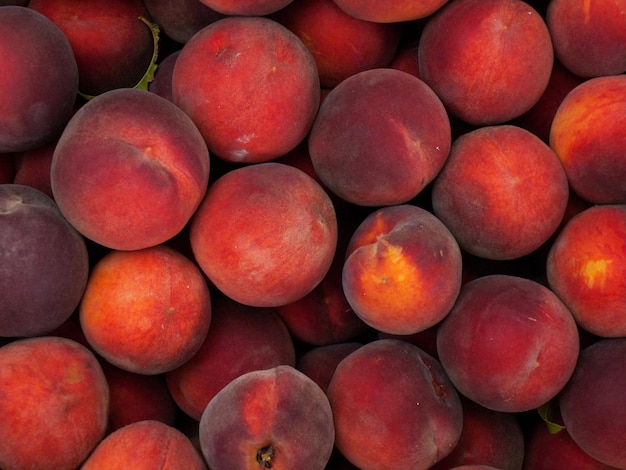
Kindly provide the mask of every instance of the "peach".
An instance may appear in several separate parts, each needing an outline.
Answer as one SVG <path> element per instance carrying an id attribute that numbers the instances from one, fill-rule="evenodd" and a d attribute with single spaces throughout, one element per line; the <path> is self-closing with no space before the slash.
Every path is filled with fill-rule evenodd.
<path id="1" fill-rule="evenodd" d="M 12 5 L 3 7 L 0 11 L 0 100 L 2 111 L 0 115 L 0 153 L 19 152 L 36 148 L 54 140 L 60 134 L 72 115 L 75 98 L 78 91 L 78 67 L 69 41 L 60 29 L 45 16 L 30 8 Z M 41 81 L 41 77 L 45 77 L 45 87 Z"/>
<path id="2" fill-rule="evenodd" d="M 208 6 L 214 10 L 230 16 L 264 16 L 275 12 L 289 5 L 294 0 L 199 0 L 204 4 Z"/>
<path id="3" fill-rule="evenodd" d="M 560 232 L 552 245 L 547 259 L 546 270 L 547 279 L 550 287 L 570 309 L 580 327 L 596 335 L 603 337 L 618 337 L 626 335 L 626 256 L 623 249 L 626 235 L 626 205 L 601 205 L 587 208 L 573 217 Z"/>
<path id="4" fill-rule="evenodd" d="M 626 177 L 626 154 L 624 150 L 626 143 L 626 75 L 618 75 L 593 78 L 585 81 L 574 88 L 566 95 L 556 112 L 550 130 L 550 145 L 559 157 L 564 167 L 572 189 L 584 199 L 596 204 L 626 203 L 626 189 L 623 182 Z"/>
<path id="5" fill-rule="evenodd" d="M 310 156 L 317 174 L 329 190 L 350 203 L 366 206 L 379 206 L 406 203 L 421 192 L 437 175 L 447 159 L 451 143 L 451 130 L 447 113 L 440 100 L 426 84 L 412 74 L 389 68 L 378 68 L 357 73 L 346 79 L 330 91 L 322 103 L 308 139 Z"/>
<path id="6" fill-rule="evenodd" d="M 152 92 L 172 102 L 173 102 L 172 87 L 172 80 L 173 70 L 180 51 L 181 50 L 177 50 L 165 56 L 159 63 L 154 75 L 154 79 L 148 84 L 148 91 Z"/>
<path id="7" fill-rule="evenodd" d="M 449 0 L 422 0 L 417 2 L 409 0 L 388 0 L 373 2 L 365 2 L 357 0 L 333 0 L 340 8 L 348 14 L 362 20 L 381 23 L 405 22 L 424 18 L 432 14 L 445 5 Z"/>
<path id="8" fill-rule="evenodd" d="M 601 339 L 581 351 L 579 360 L 571 379 L 558 397 L 558 402 L 563 422 L 570 436 L 587 454 L 606 465 L 621 468 L 626 468 L 626 449 L 623 444 L 626 438 L 626 397 L 623 392 L 626 385 L 626 337 Z"/>
<path id="9" fill-rule="evenodd" d="M 594 77 L 620 74 L 626 72 L 626 16 L 626 0 L 602 0 L 591 2 L 582 2 L 567 0 L 551 0 L 546 13 L 546 22 L 551 34 L 556 57 L 561 61 L 568 70 L 581 77 Z"/>
<path id="10" fill-rule="evenodd" d="M 462 408 L 459 396 L 444 372 L 439 362 L 414 345 L 396 339 L 380 339 L 365 344 L 347 356 L 338 364 L 328 387 L 327 394 L 333 411 L 336 435 L 335 444 L 340 453 L 361 470 L 426 469 L 449 454 L 460 438 L 462 427 Z"/>
<path id="11" fill-rule="evenodd" d="M 50 19 L 63 33 L 71 45 L 78 68 L 79 78 L 78 87 L 83 94 L 94 96 L 113 89 L 133 87 L 140 81 L 151 63 L 154 45 L 151 28 L 139 19 L 141 17 L 148 18 L 148 13 L 141 0 L 110 0 L 105 3 L 95 0 L 30 0 L 28 7 Z"/>
<path id="12" fill-rule="evenodd" d="M 515 414 L 490 410 L 462 396 L 461 401 L 463 409 L 463 430 L 459 441 L 452 452 L 446 457 L 430 468 L 430 470 L 447 470 L 465 465 L 489 465 L 501 470 L 522 470 L 525 454 L 525 443 L 523 430 Z"/>
<path id="13" fill-rule="evenodd" d="M 163 374 L 149 375 L 133 373 L 117 367 L 101 359 L 101 365 L 109 386 L 110 402 L 107 434 L 127 425 L 144 420 L 156 420 L 172 426 L 176 424 L 178 411 L 176 404 L 169 391 Z"/>
<path id="14" fill-rule="evenodd" d="M 540 406 L 556 396 L 572 375 L 579 352 L 579 338 L 576 324 L 572 315 L 567 308 L 552 291 L 535 281 L 511 275 L 494 274 L 481 277 L 465 284 L 455 305 L 438 329 L 437 346 L 442 366 L 458 391 L 463 395 L 488 409 L 504 412 L 524 412 Z"/>
<path id="15" fill-rule="evenodd" d="M 232 381 L 209 402 L 200 421 L 199 436 L 202 452 L 211 470 L 229 470 L 233 469 L 250 470 L 262 468 L 270 468 L 276 470 L 306 469 L 311 470 L 324 470 L 332 451 L 335 433 L 331 408 L 327 397 L 317 384 L 293 367 L 283 365 L 270 369 L 249 372 Z"/>
<path id="16" fill-rule="evenodd" d="M 0 336 L 15 337 L 35 336 L 48 333 L 66 321 L 78 306 L 86 286 L 89 273 L 89 256 L 84 238 L 67 222 L 52 199 L 40 191 L 29 186 L 13 184 L 0 184 L 0 250 L 2 261 L 0 268 Z"/>
<path id="17" fill-rule="evenodd" d="M 144 5 L 148 12 L 150 17 L 159 27 L 161 32 L 174 41 L 179 44 L 184 44 L 196 33 L 206 26 L 224 17 L 222 13 L 217 12 L 213 10 L 199 0 L 143 0 Z"/>
<path id="18" fill-rule="evenodd" d="M 56 141 L 54 141 L 34 149 L 15 154 L 14 159 L 14 165 L 15 171 L 13 183 L 32 187 L 42 192 L 51 198 L 54 198 L 51 187 L 50 176 L 50 171 L 53 153 L 56 146 Z"/>
<path id="19" fill-rule="evenodd" d="M 292 32 L 277 22 L 265 17 L 230 16 L 214 22 L 197 33 L 183 46 L 173 72 L 172 87 L 174 103 L 187 113 L 198 127 L 212 153 L 225 160 L 240 163 L 257 163 L 276 159 L 295 147 L 304 139 L 309 131 L 319 107 L 320 95 L 320 83 L 314 58 L 301 40 Z"/>
<path id="20" fill-rule="evenodd" d="M 109 403 L 109 389 L 104 375 L 96 357 L 87 349 L 75 341 L 60 337 L 42 336 L 40 337 L 16 340 L 0 347 L 0 382 L 2 386 L 0 397 L 0 467 L 7 470 L 17 469 L 48 470 L 75 470 L 105 435 Z"/>
<path id="21" fill-rule="evenodd" d="M 541 246 L 557 230 L 566 210 L 569 194 L 567 176 L 558 158 L 549 146 L 532 133 L 516 126 L 500 125 L 483 127 L 462 135 L 454 141 L 449 158 L 432 188 L 432 204 L 435 215 L 449 228 L 463 250 L 480 257 L 497 260 L 510 260 L 529 254 Z"/>
<path id="22" fill-rule="evenodd" d="M 296 368 L 314 381 L 325 393 L 339 362 L 364 344 L 354 341 L 349 341 L 313 347 L 300 355 L 296 363 Z"/>
<path id="23" fill-rule="evenodd" d="M 389 65 L 389 67 L 409 73 L 420 79 L 418 52 L 419 44 L 419 38 L 401 42 L 398 47 Z"/>
<path id="24" fill-rule="evenodd" d="M 105 437 L 97 446 L 81 467 L 81 470 L 109 470 L 115 468 L 124 468 L 136 470 L 147 470 L 173 468 L 184 468 L 190 470 L 206 470 L 207 466 L 200 454 L 190 441 L 182 432 L 171 426 L 156 420 L 143 420 L 128 425 L 113 432 Z"/>
<path id="25" fill-rule="evenodd" d="M 527 111 L 538 101 L 548 84 L 554 58 L 550 34 L 543 18 L 530 5 L 520 0 L 461 0 L 448 3 L 428 19 L 421 36 L 418 51 L 421 77 L 439 96 L 451 114 L 471 124 L 478 125 L 502 124 Z"/>
<path id="26" fill-rule="evenodd" d="M 243 374 L 254 370 L 267 369 L 280 365 L 295 366 L 295 351 L 293 342 L 286 327 L 273 308 L 253 307 L 240 304 L 224 296 L 218 295 L 213 297 L 211 326 L 202 346 L 192 358 L 180 366 L 166 373 L 166 382 L 169 390 L 180 409 L 193 418 L 199 421 L 208 402 L 231 381 Z"/>
<path id="27" fill-rule="evenodd" d="M 106 255 L 93 267 L 79 308 L 80 322 L 86 338 L 95 351 L 114 365 L 128 371 L 147 375 L 163 373 L 178 367 L 191 358 L 201 346 L 208 332 L 211 319 L 210 290 L 200 271 L 192 261 L 178 252 L 164 245 L 160 245 L 141 250 L 127 251 L 112 251 Z"/>
<path id="28" fill-rule="evenodd" d="M 462 261 L 461 252 L 455 239 L 445 225 L 431 213 L 417 206 L 404 204 L 381 208 L 369 215 L 355 231 L 348 246 L 342 276 L 342 284 L 346 298 L 356 314 L 369 326 L 385 333 L 409 335 L 430 328 L 442 320 L 452 308 L 460 291 L 462 276 Z"/>
<path id="29" fill-rule="evenodd" d="M 189 238 L 196 261 L 213 284 L 226 295 L 240 303 L 253 306 L 273 307 L 296 301 L 312 291 L 326 275 L 334 258 L 337 240 L 337 221 L 333 205 L 323 188 L 312 178 L 297 168 L 274 162 L 265 162 L 233 169 L 212 183 L 203 201 L 191 221 Z"/>
<path id="30" fill-rule="evenodd" d="M 317 65 L 321 86 L 331 88 L 350 76 L 362 71 L 387 66 L 390 62 L 399 43 L 402 29 L 400 23 L 375 23 L 358 19 L 342 11 L 333 0 L 298 0 L 291 3 L 271 17 L 297 35 L 311 52 Z"/>
<path id="31" fill-rule="evenodd" d="M 210 162 L 207 148 L 203 138 L 189 117 L 171 102 L 151 92 L 133 89 L 119 89 L 102 94 L 87 103 L 76 112 L 62 134 L 54 151 L 51 167 L 51 186 L 54 198 L 63 214 L 74 227 L 87 238 L 111 249 L 132 250 L 150 247 L 167 241 L 183 229 L 200 203 L 208 187 Z"/>

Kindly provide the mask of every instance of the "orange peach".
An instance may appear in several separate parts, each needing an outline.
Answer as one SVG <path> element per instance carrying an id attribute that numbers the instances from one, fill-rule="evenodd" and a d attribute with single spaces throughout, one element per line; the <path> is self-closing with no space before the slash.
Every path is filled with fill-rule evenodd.
<path id="1" fill-rule="evenodd" d="M 408 335 L 431 327 L 443 319 L 453 306 L 460 290 L 462 275 L 462 258 L 458 244 L 446 226 L 431 213 L 417 206 L 405 204 L 382 208 L 369 215 L 356 230 L 348 246 L 342 276 L 342 284 L 347 299 L 354 311 L 364 322 L 377 330 L 387 333 Z"/>
<path id="2" fill-rule="evenodd" d="M 626 0 L 597 0 L 591 1 L 551 0 L 546 13 L 546 21 L 551 34 L 556 57 L 563 63 L 565 67 L 575 74 L 582 77 L 590 77 L 614 75 L 626 72 Z"/>
<path id="3" fill-rule="evenodd" d="M 543 18 L 532 7 L 522 0 L 458 0 L 448 3 L 428 19 L 421 36 L 418 51 L 421 77 L 439 96 L 451 114 L 471 124 L 478 125 L 501 124 L 524 113 L 536 103 L 546 88 L 550 77 L 554 56 L 550 34 Z"/>
<path id="4" fill-rule="evenodd" d="M 207 277 L 219 290 L 239 303 L 254 306 L 274 307 L 296 301 L 312 291 L 322 280 L 330 268 L 335 252 L 337 240 L 337 219 L 332 202 L 324 190 L 314 179 L 295 167 L 275 162 L 268 162 L 240 167 L 227 172 L 211 184 L 205 198 L 191 221 L 189 238 L 195 258 Z"/>
<path id="5" fill-rule="evenodd" d="M 147 470 L 177 468 L 183 468 L 187 470 L 206 470 L 207 466 L 201 455 L 188 438 L 178 429 L 156 420 L 142 420 L 123 427 L 106 436 L 96 447 L 81 467 L 81 470 L 103 470 L 120 469 Z"/>
<path id="6" fill-rule="evenodd" d="M 583 198 L 595 204 L 626 203 L 626 189 L 624 182 L 626 175 L 626 92 L 626 75 L 616 75 L 589 79 L 572 89 L 565 97 L 556 112 L 550 130 L 550 145 L 561 160 L 573 190 Z"/>
<path id="7" fill-rule="evenodd" d="M 131 251 L 112 251 L 103 257 L 92 269 L 80 306 L 80 322 L 86 338 L 91 346 L 110 363 L 130 372 L 145 374 L 158 374 L 174 369 L 188 360 L 198 351 L 208 331 L 211 318 L 211 308 L 209 288 L 201 272 L 193 262 L 178 252 L 163 245 Z"/>
<path id="8" fill-rule="evenodd" d="M 91 352 L 77 342 L 62 337 L 42 336 L 34 338 L 16 340 L 0 347 L 0 382 L 2 386 L 0 397 L 0 467 L 7 470 L 20 469 L 45 470 L 75 470 L 105 435 L 109 406 L 109 388 L 99 362 Z"/>
<path id="9" fill-rule="evenodd" d="M 199 436 L 202 452 L 211 470 L 252 470 L 259 469 L 290 470 L 295 469 L 324 470 L 332 452 L 335 435 L 332 412 L 327 396 L 315 382 L 293 367 L 282 365 L 274 368 L 249 372 L 232 381 L 211 400 L 205 409 L 200 421 Z"/>
<path id="10" fill-rule="evenodd" d="M 81 107 L 71 119 L 59 140 L 53 154 L 50 177 L 53 195 L 61 211 L 71 224 L 88 239 L 112 249 L 132 250 L 157 245 L 166 241 L 182 230 L 199 204 L 208 186 L 210 161 L 207 147 L 199 131 L 188 116 L 171 102 L 151 92 L 127 88 L 103 93 Z"/>
<path id="11" fill-rule="evenodd" d="M 292 32 L 277 22 L 266 17 L 229 16 L 214 22 L 194 35 L 182 48 L 172 75 L 172 90 L 174 103 L 187 113 L 196 124 L 213 154 L 225 160 L 240 163 L 255 163 L 273 160 L 288 152 L 304 139 L 309 131 L 319 107 L 320 95 L 320 83 L 314 58 L 301 40 Z"/>
<path id="12" fill-rule="evenodd" d="M 559 159 L 549 146 L 527 130 L 511 125 L 485 126 L 462 135 L 454 141 L 448 161 L 432 186 L 432 202 L 435 215 L 447 226 L 457 240 L 462 249 L 473 255 L 494 260 L 510 260 L 530 254 L 548 240 L 559 227 L 567 206 L 569 194 L 568 180 Z"/>
<path id="13" fill-rule="evenodd" d="M 399 43 L 402 29 L 399 23 L 384 24 L 361 20 L 344 12 L 333 0 L 299 0 L 293 2 L 271 17 L 296 34 L 311 52 L 317 65 L 321 86 L 331 88 L 355 73 L 374 68 L 385 67 L 389 64 Z"/>
<path id="14" fill-rule="evenodd" d="M 563 228 L 552 245 L 547 259 L 546 270 L 547 279 L 550 287 L 570 309 L 580 327 L 596 335 L 603 337 L 620 337 L 626 335 L 626 254 L 623 249 L 626 236 L 626 205 L 600 205 L 590 207 L 575 215 Z"/>

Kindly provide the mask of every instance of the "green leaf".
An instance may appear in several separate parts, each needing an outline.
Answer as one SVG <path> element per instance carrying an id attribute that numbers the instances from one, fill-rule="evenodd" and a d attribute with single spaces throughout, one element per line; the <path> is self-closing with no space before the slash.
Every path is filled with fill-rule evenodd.
<path id="1" fill-rule="evenodd" d="M 565 429 L 566 427 L 557 423 L 552 420 L 552 403 L 548 402 L 537 409 L 540 416 L 546 423 L 550 434 L 555 434 Z"/>

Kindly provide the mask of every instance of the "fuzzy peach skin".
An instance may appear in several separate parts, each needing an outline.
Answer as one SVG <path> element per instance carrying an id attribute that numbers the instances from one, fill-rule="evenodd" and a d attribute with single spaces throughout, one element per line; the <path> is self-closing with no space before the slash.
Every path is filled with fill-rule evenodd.
<path id="1" fill-rule="evenodd" d="M 450 121 L 441 101 L 429 86 L 413 75 L 392 68 L 378 68 L 360 72 L 349 77 L 331 90 L 323 101 L 308 138 L 310 156 L 315 170 L 326 187 L 339 197 L 351 203 L 364 206 L 381 206 L 406 203 L 421 192 L 437 175 L 447 159 L 451 143 Z"/>
<path id="2" fill-rule="evenodd" d="M 51 186 L 54 198 L 63 214 L 76 229 L 92 241 L 112 249 L 132 250 L 144 248 L 165 242 L 181 231 L 197 208 L 205 193 L 208 185 L 210 164 L 208 151 L 203 138 L 189 117 L 168 100 L 150 92 L 127 88 L 110 91 L 98 96 L 81 107 L 75 114 L 63 132 L 54 151 L 51 167 Z"/>
<path id="3" fill-rule="evenodd" d="M 51 336 L 42 336 L 35 338 L 19 339 L 0 347 L 0 382 L 2 386 L 0 397 L 0 468 L 7 470 L 29 469 L 34 470 L 75 470 L 105 435 L 109 406 L 109 388 L 105 377 L 98 361 L 92 352 L 75 341 L 64 338 Z"/>
<path id="4" fill-rule="evenodd" d="M 381 23 L 387 23 L 411 21 L 427 17 L 432 14 L 446 4 L 449 0 L 422 0 L 418 1 L 410 0 L 379 0 L 375 1 L 349 0 L 333 0 L 340 8 L 348 14 L 362 20 Z"/>
<path id="5" fill-rule="evenodd" d="M 65 322 L 73 313 L 81 300 L 89 274 L 89 255 L 84 238 L 67 222 L 52 199 L 42 192 L 29 186 L 8 183 L 0 185 L 0 284 L 0 337 L 26 337 L 47 334 Z"/>
<path id="6" fill-rule="evenodd" d="M 620 337 L 626 335 L 626 254 L 624 250 L 624 241 L 626 237 L 626 205 L 599 205 L 590 207 L 575 215 L 562 230 L 552 245 L 546 262 L 546 275 L 550 287 L 570 309 L 580 327 L 596 335 L 603 337 Z"/>
<path id="7" fill-rule="evenodd" d="M 550 130 L 550 145 L 561 160 L 566 172 L 572 189 L 584 199 L 596 204 L 626 203 L 626 187 L 623 182 L 626 176 L 626 75 L 617 75 L 589 79 L 572 89 L 565 97 L 556 112 Z"/>
<path id="8" fill-rule="evenodd" d="M 184 44 L 196 33 L 213 22 L 223 18 L 225 15 L 213 10 L 199 0 L 143 0 L 144 5 L 148 11 L 150 17 L 154 23 L 158 24 L 161 33 L 179 44 Z"/>
<path id="9" fill-rule="evenodd" d="M 320 98 L 320 83 L 314 58 L 299 37 L 277 22 L 266 17 L 230 16 L 212 23 L 193 36 L 183 47 L 173 71 L 172 88 L 174 103 L 187 113 L 198 127 L 212 153 L 227 161 L 242 163 L 248 163 L 274 160 L 291 150 L 307 136 L 318 109 Z"/>
<path id="10" fill-rule="evenodd" d="M 80 322 L 87 341 L 102 356 L 108 361 L 122 369 L 141 374 L 159 374 L 174 369 L 188 360 L 198 351 L 208 332 L 211 319 L 211 303 L 209 287 L 197 266 L 190 260 L 178 252 L 164 245 L 160 245 L 146 249 L 130 251 L 112 251 L 106 255 L 93 267 L 79 308 Z"/>
<path id="11" fill-rule="evenodd" d="M 385 333 L 410 335 L 431 327 L 443 319 L 453 306 L 460 291 L 462 278 L 462 259 L 460 249 L 455 239 L 445 225 L 431 213 L 417 206 L 405 204 L 382 208 L 370 214 L 355 231 L 347 249 L 342 275 L 342 284 L 346 298 L 356 314 L 369 326 Z"/>
<path id="12" fill-rule="evenodd" d="M 389 64 L 401 39 L 402 27 L 399 23 L 382 24 L 358 19 L 341 10 L 333 0 L 299 0 L 293 2 L 272 16 L 276 20 L 296 34 L 311 52 L 317 65 L 321 86 L 331 88 L 355 73 L 374 68 L 385 67 Z"/>
<path id="13" fill-rule="evenodd" d="M 142 420 L 123 427 L 109 434 L 99 443 L 80 468 L 82 470 L 101 470 L 122 469 L 145 470 L 163 470 L 181 468 L 192 470 L 207 470 L 206 462 L 189 438 L 176 428 L 156 420 Z"/>
<path id="14" fill-rule="evenodd" d="M 296 301 L 311 292 L 321 281 L 329 270 L 335 254 L 337 239 L 337 220 L 332 202 L 324 190 L 316 181 L 301 170 L 282 163 L 268 162 L 236 168 L 229 171 L 212 183 L 204 200 L 191 221 L 189 238 L 196 261 L 213 284 L 227 296 L 240 303 L 253 306 L 274 307 Z"/>
<path id="15" fill-rule="evenodd" d="M 622 469 L 626 467 L 626 448 L 623 444 L 626 440 L 626 396 L 624 392 L 626 385 L 626 338 L 604 338 L 588 346 L 581 351 L 578 363 L 571 379 L 558 398 L 558 403 L 564 425 L 574 442 L 585 452 L 595 459 L 607 465 Z"/>
<path id="16" fill-rule="evenodd" d="M 327 394 L 333 411 L 336 436 L 335 443 L 339 452 L 361 470 L 427 469 L 449 454 L 458 441 L 462 431 L 462 408 L 459 396 L 443 370 L 440 363 L 417 347 L 404 341 L 392 339 L 382 339 L 366 343 L 339 362 L 328 386 Z"/>
<path id="17" fill-rule="evenodd" d="M 153 54 L 154 45 L 151 28 L 139 18 L 148 18 L 148 13 L 141 0 L 109 0 L 105 3 L 95 0 L 30 0 L 28 7 L 49 18 L 63 33 L 71 45 L 78 66 L 80 92 L 89 95 L 97 95 L 113 89 L 133 87 L 139 82 L 148 68 Z"/>
<path id="18" fill-rule="evenodd" d="M 202 452 L 211 470 L 256 470 L 260 469 L 289 470 L 295 469 L 324 470 L 332 452 L 335 435 L 332 412 L 327 396 L 315 382 L 293 367 L 282 365 L 271 369 L 251 371 L 232 381 L 211 400 L 204 411 L 199 424 L 199 439 Z"/>
<path id="19" fill-rule="evenodd" d="M 590 77 L 614 75 L 626 72 L 626 4 L 626 0 L 601 0 L 587 1 L 565 0 L 551 0 L 546 13 L 546 21 L 551 34 L 556 57 L 563 63 L 568 70 L 581 77 Z"/>
<path id="20" fill-rule="evenodd" d="M 63 32 L 48 18 L 32 9 L 22 6 L 3 6 L 0 13 L 0 153 L 17 152 L 34 149 L 55 140 L 60 134 L 72 115 L 75 98 L 78 91 L 78 67 L 70 44 Z M 45 86 L 41 80 L 45 76 Z"/>
<path id="21" fill-rule="evenodd" d="M 492 274 L 475 279 L 465 284 L 454 307 L 438 328 L 437 347 L 441 364 L 458 391 L 466 397 L 491 410 L 505 412 L 523 412 L 541 406 L 559 393 L 572 375 L 579 354 L 579 339 L 577 327 L 572 314 L 552 291 L 535 281 L 511 275 Z"/>
<path id="22" fill-rule="evenodd" d="M 547 241 L 557 230 L 567 207 L 569 192 L 567 176 L 558 158 L 549 146 L 532 133 L 516 126 L 506 125 L 482 127 L 464 134 L 454 141 L 448 160 L 432 187 L 431 197 L 434 213 L 452 232 L 462 249 L 474 255 L 493 260 L 511 260 L 531 253 Z"/>
<path id="23" fill-rule="evenodd" d="M 459 0 L 447 4 L 428 19 L 421 36 L 418 51 L 421 77 L 438 95 L 451 113 L 462 120 L 474 125 L 490 125 L 503 123 L 524 113 L 534 105 L 547 87 L 554 58 L 550 34 L 544 20 L 536 10 L 522 0 Z"/>
<path id="24" fill-rule="evenodd" d="M 266 307 L 253 307 L 242 305 L 222 295 L 215 295 L 212 300 L 212 312 L 211 325 L 202 345 L 190 360 L 165 374 L 168 389 L 180 409 L 193 418 L 199 421 L 207 404 L 220 390 L 237 377 L 253 370 L 268 369 L 281 365 L 294 366 L 296 357 L 294 344 L 288 330 L 274 309 Z"/>

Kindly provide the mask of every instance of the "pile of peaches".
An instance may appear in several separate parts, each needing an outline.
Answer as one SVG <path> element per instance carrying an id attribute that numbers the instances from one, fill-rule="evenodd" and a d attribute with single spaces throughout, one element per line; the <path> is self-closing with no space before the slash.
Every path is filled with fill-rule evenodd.
<path id="1" fill-rule="evenodd" d="M 464 470 L 626 469 L 626 0 L 107 0 L 1 0 L 0 5 L 0 468 L 4 470 L 142 469 L 279 470 Z"/>

